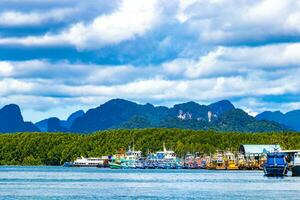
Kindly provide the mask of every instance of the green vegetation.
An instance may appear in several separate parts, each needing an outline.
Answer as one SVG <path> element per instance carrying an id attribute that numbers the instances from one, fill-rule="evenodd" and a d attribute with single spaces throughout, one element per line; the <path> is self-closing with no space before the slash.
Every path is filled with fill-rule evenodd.
<path id="1" fill-rule="evenodd" d="M 175 150 L 177 154 L 182 155 L 188 152 L 200 152 L 207 153 L 214 152 L 218 149 L 227 150 L 237 150 L 240 144 L 273 144 L 278 143 L 285 149 L 300 149 L 300 134 L 291 132 L 289 133 L 277 133 L 273 132 L 267 133 L 226 133 L 211 131 L 212 130 L 204 131 L 182 130 L 176 129 L 137 129 L 133 130 L 112 130 L 93 133 L 88 135 L 60 133 L 28 133 L 6 134 L 0 135 L 0 165 L 60 165 L 67 161 L 71 161 L 80 156 L 94 156 L 111 155 L 121 148 L 127 148 L 134 140 L 135 148 L 144 152 L 161 150 L 163 141 L 166 143 L 167 148 Z"/>

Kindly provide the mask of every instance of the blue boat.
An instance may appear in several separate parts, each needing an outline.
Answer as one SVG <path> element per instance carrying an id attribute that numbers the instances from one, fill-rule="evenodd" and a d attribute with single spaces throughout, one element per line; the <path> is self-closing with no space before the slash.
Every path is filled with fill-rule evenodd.
<path id="1" fill-rule="evenodd" d="M 202 159 L 200 167 L 202 169 L 206 169 L 207 161 L 204 159 Z"/>
<path id="2" fill-rule="evenodd" d="M 272 153 L 267 153 L 267 160 L 265 164 L 264 165 L 264 172 L 266 176 L 283 176 L 287 175 L 288 169 L 288 164 L 286 160 L 287 153 L 281 153 L 276 151 Z"/>
<path id="3" fill-rule="evenodd" d="M 175 152 L 170 150 L 167 150 L 165 146 L 165 144 L 163 144 L 163 151 L 159 151 L 155 153 L 149 153 L 145 161 L 145 168 L 152 169 L 178 169 L 182 168 L 182 165 L 180 161 L 176 156 Z"/>
<path id="4" fill-rule="evenodd" d="M 136 160 L 135 165 L 137 170 L 138 169 L 145 169 L 146 168 L 146 164 L 145 160 L 140 158 L 141 159 Z"/>
<path id="5" fill-rule="evenodd" d="M 63 165 L 63 167 L 73 167 L 74 165 L 74 163 L 72 162 L 65 162 Z"/>

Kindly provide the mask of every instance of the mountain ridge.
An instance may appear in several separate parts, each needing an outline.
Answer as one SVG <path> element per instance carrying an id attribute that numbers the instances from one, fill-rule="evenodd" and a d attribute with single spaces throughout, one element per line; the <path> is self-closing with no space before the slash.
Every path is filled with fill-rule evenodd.
<path id="1" fill-rule="evenodd" d="M 18 105 L 14 104 L 8 104 L 10 105 L 5 105 L 4 107 L 0 109 L 0 133 L 21 132 L 39 132 L 40 130 L 31 122 L 26 122 L 24 121 L 22 116 L 21 111 Z"/>
<path id="2" fill-rule="evenodd" d="M 44 132 L 63 132 L 86 133 L 102 130 L 126 128 L 126 129 L 143 128 L 176 128 L 202 130 L 214 129 L 220 131 L 255 132 L 278 131 L 286 131 L 291 129 L 284 125 L 274 122 L 262 119 L 254 118 L 244 111 L 236 108 L 229 100 L 223 100 L 207 105 L 202 105 L 193 101 L 177 104 L 171 107 L 161 106 L 155 106 L 149 103 L 145 104 L 140 104 L 124 99 L 112 99 L 96 107 L 90 109 L 85 112 L 81 110 L 72 113 L 65 121 L 55 117 L 51 117 L 40 121 L 34 124 L 30 122 L 24 122 L 20 109 L 18 105 L 12 104 L 3 107 L 0 111 L 0 132 L 19 132 L 23 131 Z M 5 121 L 1 112 L 5 115 L 10 115 L 10 122 L 10 127 L 4 125 L 1 121 Z M 11 127 L 20 127 L 16 129 L 10 128 Z"/>
<path id="3" fill-rule="evenodd" d="M 294 110 L 284 113 L 277 111 L 271 112 L 273 111 L 265 111 L 257 115 L 256 114 L 256 119 L 260 120 L 264 120 L 273 121 L 282 124 L 291 128 L 297 131 L 300 131 L 300 110 Z"/>

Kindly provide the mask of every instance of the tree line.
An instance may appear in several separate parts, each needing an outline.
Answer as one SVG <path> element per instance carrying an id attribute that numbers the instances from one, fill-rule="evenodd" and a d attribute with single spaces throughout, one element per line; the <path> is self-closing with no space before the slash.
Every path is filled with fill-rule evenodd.
<path id="1" fill-rule="evenodd" d="M 180 157 L 189 152 L 192 153 L 197 152 L 209 154 L 213 153 L 217 150 L 227 150 L 236 151 L 241 144 L 280 144 L 283 149 L 300 149 L 300 133 L 291 132 L 248 133 L 228 132 L 218 132 L 211 130 L 202 131 L 175 129 L 170 129 L 154 128 L 152 129 L 137 129 L 127 130 L 123 129 L 102 131 L 89 134 L 53 133 L 27 133 L 5 134 L 0 134 L 0 165 L 61 165 L 67 161 L 72 161 L 78 157 L 82 156 L 87 157 L 96 157 L 106 155 L 113 155 L 121 148 L 127 148 L 134 145 L 136 150 L 142 150 L 145 155 L 148 152 L 154 152 L 162 149 L 163 142 L 165 142 L 167 148 L 174 150 Z"/>

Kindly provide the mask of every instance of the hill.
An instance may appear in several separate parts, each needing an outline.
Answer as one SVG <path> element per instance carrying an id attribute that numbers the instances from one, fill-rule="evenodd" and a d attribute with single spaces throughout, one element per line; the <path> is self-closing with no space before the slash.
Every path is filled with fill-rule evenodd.
<path id="1" fill-rule="evenodd" d="M 284 125 L 291 128 L 292 129 L 298 131 L 300 131 L 300 110 L 294 110 L 286 113 L 285 114 L 279 111 L 272 112 L 270 111 L 266 111 L 261 113 L 256 116 L 256 119 L 261 120 L 266 120 L 276 122 Z"/>
<path id="2" fill-rule="evenodd" d="M 23 119 L 19 106 L 18 106 L 14 104 L 4 106 L 1 110 L 0 108 L 0 133 L 4 133 L 23 132 L 36 132 L 40 131 L 33 123 L 29 122 L 25 122 Z"/>
<path id="3" fill-rule="evenodd" d="M 80 110 L 71 114 L 67 119 L 68 120 L 60 120 L 60 119 L 55 117 L 51 117 L 47 119 L 42 120 L 36 123 L 35 122 L 35 126 L 39 128 L 42 132 L 68 132 L 73 123 L 75 119 L 84 115 L 84 111 Z"/>

